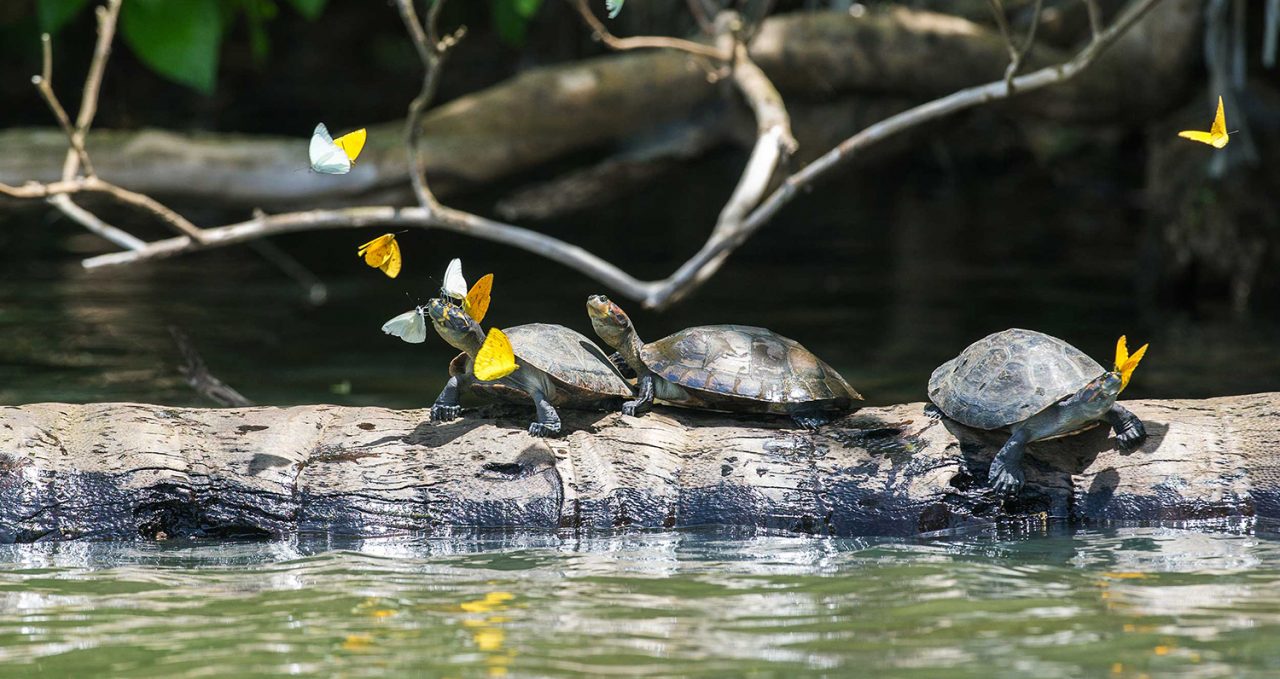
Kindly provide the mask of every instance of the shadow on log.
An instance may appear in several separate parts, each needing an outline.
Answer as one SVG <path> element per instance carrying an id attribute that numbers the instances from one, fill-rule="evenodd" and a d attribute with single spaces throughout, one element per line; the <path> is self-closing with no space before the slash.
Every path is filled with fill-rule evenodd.
<path id="1" fill-rule="evenodd" d="M 705 525 L 751 526 L 824 535 L 913 535 L 1009 519 L 1060 518 L 1083 524 L 1111 521 L 1190 521 L 1231 517 L 1280 517 L 1280 392 L 1205 400 L 1126 401 L 1146 423 L 1151 436 L 1138 451 L 1118 453 L 1108 430 L 1099 427 L 1079 435 L 1035 444 L 1027 463 L 1027 487 L 1017 500 L 1000 500 L 984 484 L 990 458 L 1004 441 L 1000 434 L 971 431 L 941 418 L 934 407 L 920 403 L 862 410 L 812 434 L 785 424 L 664 408 L 642 418 L 565 410 L 566 438 L 534 439 L 525 432 L 528 413 L 496 410 L 447 423 L 425 422 L 426 412 L 319 405 L 287 408 L 189 409 L 133 404 L 41 404 L 0 408 L 0 543 L 84 538 L 277 537 L 302 532 L 373 536 L 413 531 L 439 534 L 465 527 L 556 530 L 579 534 L 623 528 L 674 528 Z"/>

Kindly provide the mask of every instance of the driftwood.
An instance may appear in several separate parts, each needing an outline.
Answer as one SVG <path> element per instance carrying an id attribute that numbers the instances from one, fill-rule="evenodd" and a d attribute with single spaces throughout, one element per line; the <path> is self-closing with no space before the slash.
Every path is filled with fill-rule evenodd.
<path id="1" fill-rule="evenodd" d="M 531 70 L 495 86 L 442 105 L 424 116 L 421 143 L 426 170 L 439 194 L 483 184 L 577 154 L 624 142 L 665 122 L 686 120 L 730 91 L 710 81 L 711 62 L 672 51 L 647 51 L 606 56 Z M 751 46 L 751 57 L 784 93 L 796 101 L 828 101 L 837 96 L 876 96 L 898 100 L 930 98 L 1000 77 L 1009 62 L 1001 36 L 988 27 L 946 15 L 899 9 L 858 18 L 842 12 L 787 14 L 765 20 Z M 304 171 L 309 127 L 291 138 L 212 134 L 183 134 L 161 131 L 119 132 L 95 129 L 87 142 L 99 175 L 117 184 L 151 196 L 210 200 L 219 205 L 267 208 L 383 203 L 388 194 L 404 199 L 407 176 L 401 121 L 370 126 L 369 144 L 352 174 L 337 179 Z M 1170 107 L 1193 72 L 1198 53 L 1199 0 L 1167 0 L 1122 37 L 1086 76 L 1010 102 L 1022 113 L 1065 121 L 1135 120 Z M 67 140 L 58 130 L 17 129 L 0 132 L 0 182 L 51 181 L 59 177 Z M 1069 59 L 1070 52 L 1038 46 L 1028 53 L 1023 71 Z M 802 148 L 802 157 L 823 150 Z"/>
<path id="2" fill-rule="evenodd" d="M 134 404 L 40 404 L 0 408 L 0 542 L 101 538 L 158 538 L 188 536 L 284 536 L 304 531 L 369 536 L 411 531 L 445 534 L 464 528 L 555 530 L 576 533 L 624 528 L 672 528 L 711 524 L 748 526 L 827 535 L 918 534 L 1008 519 L 1040 521 L 1057 518 L 1083 523 L 1117 520 L 1190 522 L 1231 517 L 1280 518 L 1280 392 L 1213 399 L 1125 402 L 1146 424 L 1150 437 L 1138 451 L 1116 452 L 1109 432 L 1100 427 L 1076 436 L 1034 444 L 1028 460 L 1027 487 L 1016 500 L 1001 500 L 982 481 L 1002 436 L 964 429 L 920 403 L 862 410 L 813 434 L 789 428 L 789 424 L 662 408 L 640 419 L 604 413 L 562 411 L 568 436 L 548 441 L 525 434 L 528 409 L 476 413 L 449 423 L 427 423 L 426 412 L 316 405 L 286 408 L 190 409 Z"/>

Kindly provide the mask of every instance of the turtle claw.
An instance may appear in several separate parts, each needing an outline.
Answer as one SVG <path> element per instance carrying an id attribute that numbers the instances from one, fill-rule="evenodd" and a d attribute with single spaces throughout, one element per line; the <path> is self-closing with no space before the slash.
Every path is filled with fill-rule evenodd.
<path id="1" fill-rule="evenodd" d="M 461 411 L 461 407 L 457 405 L 450 405 L 434 404 L 431 409 L 431 421 L 436 422 L 440 422 L 449 421 L 460 417 Z"/>
<path id="2" fill-rule="evenodd" d="M 1140 446 L 1147 436 L 1144 426 L 1141 421 L 1136 418 L 1132 418 L 1123 424 L 1116 433 L 1116 440 L 1119 447 L 1123 450 L 1128 451 Z"/>
<path id="3" fill-rule="evenodd" d="M 532 422 L 529 426 L 528 431 L 530 435 L 541 438 L 557 436 L 561 430 L 561 426 L 559 422 L 547 424 L 539 422 Z"/>
<path id="4" fill-rule="evenodd" d="M 809 431 L 817 431 L 822 425 L 827 424 L 830 420 L 826 417 L 815 415 L 791 415 L 794 422 L 802 428 Z"/>
<path id="5" fill-rule="evenodd" d="M 1006 467 L 1004 463 L 998 459 L 993 461 L 989 472 L 988 481 L 992 488 L 999 495 L 1016 496 L 1024 484 L 1024 475 L 1021 469 L 1014 467 Z"/>

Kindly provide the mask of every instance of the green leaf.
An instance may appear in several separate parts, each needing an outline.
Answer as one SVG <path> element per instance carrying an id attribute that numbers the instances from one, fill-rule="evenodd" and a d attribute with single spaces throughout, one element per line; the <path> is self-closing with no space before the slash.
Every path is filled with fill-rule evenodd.
<path id="1" fill-rule="evenodd" d="M 124 5 L 121 18 L 121 27 L 123 36 L 137 56 L 153 70 L 162 75 L 206 94 L 213 93 L 222 33 L 222 22 L 216 0 L 132 0 Z"/>
<path id="2" fill-rule="evenodd" d="M 290 4 L 301 14 L 309 20 L 314 20 L 321 14 L 326 4 L 327 0 L 290 0 Z"/>
<path id="3" fill-rule="evenodd" d="M 260 65 L 264 63 L 268 57 L 270 44 L 266 28 L 267 23 L 276 17 L 278 9 L 273 0 L 239 0 L 249 31 L 251 50 L 256 64 Z M 224 22 L 224 26 L 229 22 Z"/>
<path id="4" fill-rule="evenodd" d="M 536 13 L 542 4 L 542 0 L 510 0 L 513 5 L 516 12 L 522 17 L 526 19 L 531 19 Z"/>
<path id="5" fill-rule="evenodd" d="M 37 7 L 38 24 L 42 33 L 55 34 L 87 4 L 88 0 L 38 0 Z"/>
<path id="6" fill-rule="evenodd" d="M 500 38 L 509 45 L 521 45 L 524 41 L 528 23 L 541 6 L 542 0 L 492 0 L 492 9 L 494 24 Z"/>

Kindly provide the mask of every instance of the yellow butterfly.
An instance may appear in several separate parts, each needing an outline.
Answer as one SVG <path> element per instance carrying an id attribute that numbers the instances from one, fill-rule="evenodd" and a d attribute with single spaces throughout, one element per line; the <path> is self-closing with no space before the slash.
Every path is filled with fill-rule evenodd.
<path id="1" fill-rule="evenodd" d="M 397 277 L 401 269 L 402 259 L 399 247 L 394 234 L 387 233 L 358 247 L 357 255 L 363 257 L 368 266 L 382 270 L 389 277 L 393 278 Z"/>
<path id="2" fill-rule="evenodd" d="M 496 328 L 491 328 L 484 343 L 474 359 L 473 366 L 473 372 L 477 379 L 484 381 L 497 380 L 510 374 L 518 368 L 510 341 L 502 331 Z"/>
<path id="3" fill-rule="evenodd" d="M 1117 342 L 1114 372 L 1120 372 L 1122 381 L 1121 391 L 1126 388 L 1133 372 L 1143 357 L 1149 345 L 1145 344 L 1130 356 L 1128 351 L 1126 337 L 1122 335 Z"/>
<path id="4" fill-rule="evenodd" d="M 490 298 L 494 275 L 490 273 L 485 275 L 474 284 L 468 292 L 463 302 L 463 310 L 478 323 L 482 321 L 486 314 L 490 304 Z"/>
<path id="5" fill-rule="evenodd" d="M 334 144 L 341 148 L 353 164 L 361 152 L 365 144 L 367 136 L 367 131 L 364 127 L 334 139 Z"/>
<path id="6" fill-rule="evenodd" d="M 1225 123 L 1223 99 L 1219 96 L 1217 112 L 1214 120 L 1208 132 L 1192 130 L 1185 130 L 1177 133 L 1181 137 L 1207 144 L 1219 149 L 1223 148 L 1227 145 L 1229 138 Z"/>

